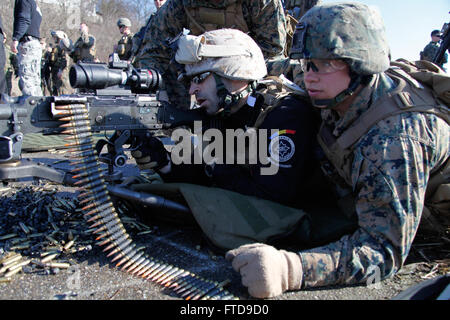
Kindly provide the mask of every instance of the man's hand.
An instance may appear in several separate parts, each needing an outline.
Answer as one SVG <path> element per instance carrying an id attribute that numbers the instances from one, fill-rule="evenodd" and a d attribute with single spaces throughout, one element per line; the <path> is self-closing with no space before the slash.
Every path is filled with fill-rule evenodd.
<path id="1" fill-rule="evenodd" d="M 276 296 L 288 290 L 296 290 L 300 289 L 302 284 L 303 274 L 300 256 L 295 253 L 277 249 L 271 246 L 259 243 L 242 246 L 227 252 L 225 257 L 228 261 L 232 261 L 232 265 L 235 271 L 240 272 L 242 279 L 242 284 L 247 287 L 250 295 L 257 298 L 267 298 Z"/>
<path id="2" fill-rule="evenodd" d="M 18 43 L 20 43 L 16 40 L 13 40 L 11 43 L 11 51 L 16 54 L 18 53 Z"/>
<path id="3" fill-rule="evenodd" d="M 152 137 L 145 141 L 138 149 L 131 152 L 131 154 L 135 160 L 140 170 L 150 169 L 157 170 L 165 169 L 170 163 L 170 159 L 169 154 L 160 140 L 154 137 Z"/>

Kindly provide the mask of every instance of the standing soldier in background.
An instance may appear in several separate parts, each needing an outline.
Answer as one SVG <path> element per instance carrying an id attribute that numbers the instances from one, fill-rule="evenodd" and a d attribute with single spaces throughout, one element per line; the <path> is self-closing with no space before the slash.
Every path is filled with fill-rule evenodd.
<path id="1" fill-rule="evenodd" d="M 52 44 L 50 43 L 47 45 L 45 40 L 47 39 L 45 37 L 40 39 L 40 41 L 42 48 L 41 71 L 41 86 L 44 96 L 47 96 L 52 95 L 52 90 L 50 74 L 50 64 L 49 64 L 52 51 Z"/>
<path id="2" fill-rule="evenodd" d="M 155 68 L 162 73 L 168 95 L 171 103 L 176 104 L 179 108 L 188 109 L 190 100 L 186 87 L 177 81 L 179 71 L 174 63 L 170 63 L 174 53 L 169 39 L 175 39 L 185 29 L 189 29 L 191 35 L 198 35 L 210 30 L 225 28 L 234 28 L 249 34 L 256 42 L 261 49 L 266 60 L 284 58 L 284 52 L 286 41 L 286 21 L 281 0 L 268 1 L 264 0 L 242 0 L 238 1 L 228 0 L 213 1 L 199 0 L 186 1 L 180 0 L 173 0 L 164 4 L 150 20 L 140 51 L 135 55 L 139 61 L 139 68 Z"/>
<path id="3" fill-rule="evenodd" d="M 5 68 L 5 77 L 7 89 L 6 93 L 10 96 L 20 96 L 21 94 L 20 90 L 18 86 L 18 62 L 17 55 L 11 51 L 9 45 L 5 44 L 6 61 Z"/>
<path id="4" fill-rule="evenodd" d="M 67 36 L 64 32 L 59 30 L 60 31 L 51 31 L 54 42 L 51 58 L 51 80 L 53 85 L 52 88 L 52 95 L 57 95 L 68 94 L 72 93 L 72 92 L 69 80 L 69 60 L 70 62 L 68 51 L 64 42 L 68 40 Z M 70 43 L 68 46 L 70 47 Z"/>
<path id="5" fill-rule="evenodd" d="M 433 62 L 434 58 L 439 50 L 440 46 L 441 34 L 439 30 L 433 30 L 431 34 L 431 41 L 424 49 L 420 54 L 420 58 L 421 60 L 425 60 Z M 443 57 L 442 62 L 439 66 L 440 67 L 444 70 L 443 66 L 448 60 L 448 56 L 446 52 Z"/>
<path id="6" fill-rule="evenodd" d="M 40 26 L 42 19 L 42 14 L 35 0 L 16 0 L 14 8 L 14 26 L 11 47 L 12 53 L 18 53 L 19 73 L 19 86 L 24 95 L 42 96 L 41 83 L 41 65 L 42 49 L 39 41 L 40 35 Z"/>
<path id="7" fill-rule="evenodd" d="M 7 89 L 5 75 L 5 66 L 6 58 L 4 44 L 6 41 L 6 35 L 4 31 L 3 30 L 2 19 L 0 15 L 0 94 L 6 93 Z"/>
<path id="8" fill-rule="evenodd" d="M 96 53 L 95 42 L 95 37 L 89 34 L 89 27 L 84 23 L 80 23 L 80 36 L 77 40 L 73 46 L 73 50 L 70 52 L 70 56 L 75 64 L 79 61 L 84 62 L 94 62 Z"/>
<path id="9" fill-rule="evenodd" d="M 133 35 L 130 30 L 131 24 L 129 18 L 121 18 L 117 21 L 117 25 L 122 36 L 119 41 L 117 45 L 114 46 L 114 52 L 118 54 L 120 60 L 130 60 L 132 51 L 133 41 L 132 43 Z"/>
<path id="10" fill-rule="evenodd" d="M 321 3 L 321 0 L 285 0 L 284 5 L 286 20 L 286 35 L 287 37 L 285 49 L 286 58 L 277 60 L 272 62 L 270 67 L 271 71 L 271 75 L 276 76 L 284 75 L 290 80 L 299 85 L 302 79 L 302 74 L 300 66 L 297 60 L 290 59 L 289 54 L 292 42 L 292 38 L 297 24 L 300 18 L 311 8 Z"/>

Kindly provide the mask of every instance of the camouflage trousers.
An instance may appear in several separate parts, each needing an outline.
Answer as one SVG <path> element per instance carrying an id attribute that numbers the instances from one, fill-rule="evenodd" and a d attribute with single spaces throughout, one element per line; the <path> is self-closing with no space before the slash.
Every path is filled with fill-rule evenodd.
<path id="1" fill-rule="evenodd" d="M 18 55 L 19 75 L 20 79 L 19 82 L 19 86 L 22 91 L 24 95 L 38 96 L 42 96 L 41 81 L 41 68 L 42 48 L 40 44 L 39 40 L 35 39 L 30 41 L 26 42 L 20 44 L 18 50 L 19 51 Z"/>

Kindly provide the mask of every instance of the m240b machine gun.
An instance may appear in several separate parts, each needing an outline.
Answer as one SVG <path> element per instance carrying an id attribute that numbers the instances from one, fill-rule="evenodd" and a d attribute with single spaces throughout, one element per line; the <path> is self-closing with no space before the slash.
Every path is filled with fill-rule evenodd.
<path id="1" fill-rule="evenodd" d="M 179 125 L 187 125 L 203 117 L 199 111 L 185 111 L 178 109 L 159 97 L 165 92 L 159 89 L 163 86 L 160 74 L 155 70 L 139 70 L 121 61 L 116 61 L 109 64 L 95 63 L 81 63 L 73 66 L 69 74 L 71 85 L 75 88 L 81 88 L 84 92 L 80 94 L 60 96 L 41 97 L 25 96 L 13 98 L 3 95 L 0 105 L 0 180 L 21 178 L 31 176 L 43 178 L 61 183 L 72 183 L 70 177 L 62 175 L 54 170 L 38 165 L 21 158 L 22 146 L 24 134 L 31 133 L 42 133 L 48 135 L 62 134 L 72 135 L 77 144 L 86 144 L 87 131 L 94 132 L 115 131 L 111 138 L 99 140 L 95 147 L 102 162 L 106 162 L 111 168 L 124 166 L 126 159 L 124 144 L 137 148 L 142 141 L 156 130 L 166 129 Z M 101 154 L 102 149 L 107 146 L 107 153 Z"/>

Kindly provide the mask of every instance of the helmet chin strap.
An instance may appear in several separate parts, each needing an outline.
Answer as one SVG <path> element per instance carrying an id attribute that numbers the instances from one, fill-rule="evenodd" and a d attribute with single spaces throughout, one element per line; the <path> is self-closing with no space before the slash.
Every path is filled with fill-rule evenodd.
<path id="1" fill-rule="evenodd" d="M 231 113 L 231 107 L 237 104 L 241 99 L 245 97 L 254 90 L 256 86 L 254 81 L 250 83 L 246 88 L 238 93 L 233 94 L 228 91 L 223 82 L 220 76 L 219 76 L 214 73 L 213 74 L 216 84 L 217 91 L 217 95 L 219 98 L 219 102 L 218 106 L 220 111 L 219 114 L 223 117 L 228 117 Z"/>
<path id="2" fill-rule="evenodd" d="M 353 75 L 350 82 L 349 87 L 337 95 L 335 98 L 331 99 L 320 99 L 312 100 L 313 105 L 321 107 L 327 109 L 332 109 L 343 101 L 348 97 L 353 95 L 361 83 L 362 83 L 363 77 L 359 75 Z"/>

